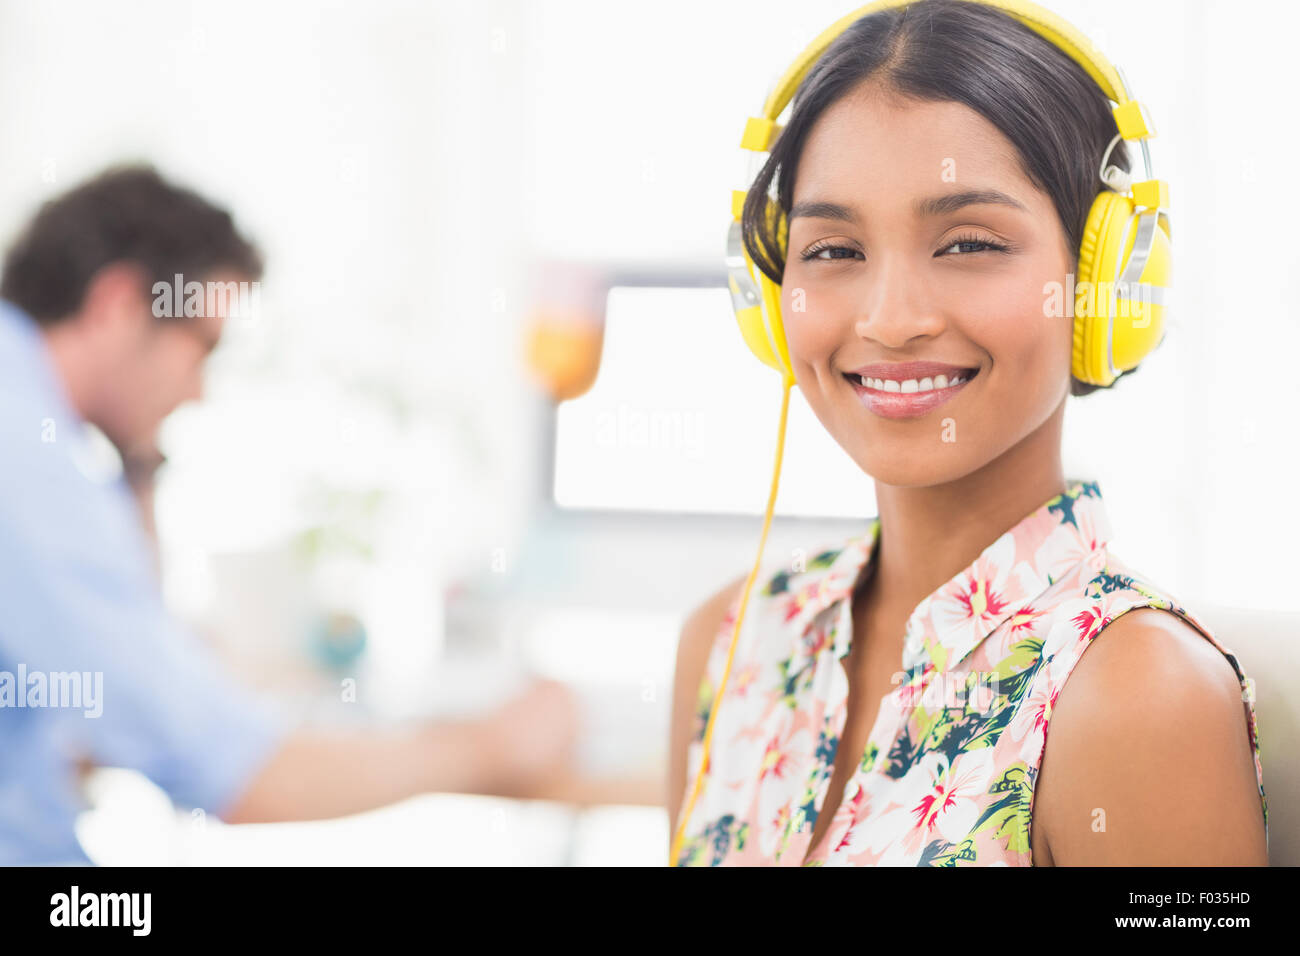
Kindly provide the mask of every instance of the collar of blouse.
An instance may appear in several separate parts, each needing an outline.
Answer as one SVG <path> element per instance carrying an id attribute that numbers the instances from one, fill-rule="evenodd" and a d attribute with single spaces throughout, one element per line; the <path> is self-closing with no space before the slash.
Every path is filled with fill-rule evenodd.
<path id="1" fill-rule="evenodd" d="M 1098 482 L 1069 480 L 1066 491 L 1050 499 L 996 539 L 973 562 L 925 598 L 914 610 L 907 621 L 903 668 L 908 671 L 932 667 L 944 672 L 958 665 L 995 629 L 1013 617 L 1012 628 L 1025 625 L 1044 612 L 1033 604 L 1053 583 L 1082 562 L 1098 573 L 1105 567 L 1105 547 L 1112 535 Z M 879 539 L 880 522 L 877 516 L 863 535 L 850 539 L 826 570 L 790 596 L 786 622 L 799 635 L 789 667 L 792 674 L 801 671 L 820 642 L 814 628 L 827 626 L 822 613 L 835 608 L 828 621 L 849 613 L 850 594 Z M 837 658 L 848 652 L 849 626 L 835 627 L 834 652 Z"/>

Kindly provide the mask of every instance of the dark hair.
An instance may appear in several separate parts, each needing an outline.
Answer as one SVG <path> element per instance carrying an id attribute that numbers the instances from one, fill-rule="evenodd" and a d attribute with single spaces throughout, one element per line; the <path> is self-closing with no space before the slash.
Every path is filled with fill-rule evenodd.
<path id="1" fill-rule="evenodd" d="M 970 107 L 997 127 L 1016 146 L 1026 177 L 1053 199 L 1077 270 L 1077 255 L 1090 207 L 1101 187 L 1098 172 L 1103 153 L 1118 131 L 1107 96 L 1086 71 L 1061 49 L 1001 9 L 967 0 L 919 0 L 907 6 L 883 9 L 858 19 L 836 38 L 808 72 L 794 96 L 790 117 L 747 195 L 741 216 L 745 246 L 758 269 L 779 285 L 785 269 L 784 237 L 765 210 L 774 179 L 779 208 L 789 216 L 798 164 L 807 136 L 818 117 L 831 105 L 871 76 L 886 90 L 924 101 L 954 101 Z M 1117 142 L 1109 162 L 1127 171 L 1131 166 L 1124 140 Z M 1085 395 L 1102 388 L 1071 378 L 1071 395 Z"/>
<path id="2" fill-rule="evenodd" d="M 236 230 L 230 214 L 191 191 L 166 182 L 151 165 L 135 164 L 113 167 L 44 204 L 8 250 L 4 263 L 0 295 L 24 310 L 39 323 L 47 325 L 68 317 L 79 308 L 94 273 L 111 263 L 126 261 L 139 264 L 147 275 L 146 294 L 159 280 L 171 284 L 176 273 L 202 280 L 223 268 L 254 280 L 260 277 L 264 265 L 259 250 Z"/>

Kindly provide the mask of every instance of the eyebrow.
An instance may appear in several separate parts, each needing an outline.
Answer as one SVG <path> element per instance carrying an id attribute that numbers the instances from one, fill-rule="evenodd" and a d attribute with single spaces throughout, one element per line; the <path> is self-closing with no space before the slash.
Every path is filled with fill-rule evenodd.
<path id="1" fill-rule="evenodd" d="M 977 189 L 945 194 L 918 201 L 914 204 L 914 210 L 918 217 L 927 218 L 947 214 L 971 205 L 1003 205 L 1027 211 L 1023 204 L 1009 195 L 994 189 Z M 798 202 L 792 208 L 789 219 L 800 217 L 817 218 L 840 221 L 857 224 L 858 219 L 852 208 L 838 203 L 826 201 Z"/>

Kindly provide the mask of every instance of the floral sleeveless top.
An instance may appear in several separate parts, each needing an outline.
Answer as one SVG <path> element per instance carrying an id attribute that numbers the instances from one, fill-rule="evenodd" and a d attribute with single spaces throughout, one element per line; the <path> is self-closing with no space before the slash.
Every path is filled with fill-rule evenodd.
<path id="1" fill-rule="evenodd" d="M 1105 626 L 1131 609 L 1150 606 L 1169 610 L 1189 622 L 1226 656 L 1239 677 L 1267 835 L 1267 805 L 1262 780 L 1253 686 L 1232 654 L 1201 620 L 1119 562 L 1105 547 L 1111 535 L 1097 482 L 1075 481 L 994 541 L 974 562 L 918 605 L 907 622 L 901 679 L 881 704 L 863 756 L 809 865 L 1032 865 L 1030 833 L 1034 790 L 1054 703 L 1083 651 Z M 726 663 L 740 598 L 736 598 L 714 641 L 699 692 L 680 815 L 695 785 L 707 716 L 718 705 L 708 769 L 683 839 L 677 865 L 803 865 L 819 810 L 826 801 L 839 736 L 847 719 L 848 677 L 840 662 L 850 650 L 853 592 L 879 538 L 880 520 L 874 517 L 866 534 L 812 557 L 803 567 L 756 580 L 722 701 L 713 700 Z"/>

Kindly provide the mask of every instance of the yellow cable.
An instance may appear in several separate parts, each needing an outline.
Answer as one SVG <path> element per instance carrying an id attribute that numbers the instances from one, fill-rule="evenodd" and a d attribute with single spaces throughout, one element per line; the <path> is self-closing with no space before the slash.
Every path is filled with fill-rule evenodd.
<path id="1" fill-rule="evenodd" d="M 794 383 L 794 378 L 783 376 L 783 393 L 775 463 L 759 548 L 753 567 L 746 582 L 724 671 L 712 704 L 703 739 L 703 752 L 691 796 L 670 847 L 669 866 L 675 866 L 687 824 L 699 793 L 708 767 L 710 746 L 715 719 L 719 709 L 737 645 L 751 589 L 760 569 L 765 545 L 776 502 L 783 453 L 791 387 Z"/>

